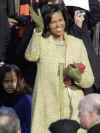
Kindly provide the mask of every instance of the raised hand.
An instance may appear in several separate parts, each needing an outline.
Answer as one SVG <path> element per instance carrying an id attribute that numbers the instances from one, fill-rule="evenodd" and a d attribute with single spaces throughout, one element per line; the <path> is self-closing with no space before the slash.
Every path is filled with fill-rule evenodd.
<path id="1" fill-rule="evenodd" d="M 76 10 L 74 14 L 74 23 L 80 28 L 82 28 L 83 23 L 85 19 L 84 15 L 85 17 L 85 13 L 84 10 Z"/>
<path id="2" fill-rule="evenodd" d="M 44 27 L 43 18 L 41 14 L 40 9 L 38 9 L 38 15 L 30 5 L 29 10 L 30 8 L 30 14 L 32 18 L 32 19 L 36 24 L 37 25 L 37 29 L 36 29 L 39 33 L 39 31 L 43 31 Z"/>

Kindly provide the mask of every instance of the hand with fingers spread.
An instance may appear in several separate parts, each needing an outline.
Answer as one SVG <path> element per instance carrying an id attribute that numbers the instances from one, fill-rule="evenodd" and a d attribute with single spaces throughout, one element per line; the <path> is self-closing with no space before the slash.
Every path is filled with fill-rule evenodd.
<path id="1" fill-rule="evenodd" d="M 83 23 L 85 19 L 84 15 L 85 17 L 85 11 L 83 10 L 76 10 L 74 16 L 74 20 L 76 25 L 80 28 L 82 28 Z"/>
<path id="2" fill-rule="evenodd" d="M 31 6 L 30 8 L 29 6 L 30 12 L 30 16 L 31 14 L 32 19 L 36 24 L 37 26 L 36 31 L 39 32 L 43 31 L 44 28 L 43 17 L 42 17 L 40 9 L 38 9 L 38 15 Z"/>

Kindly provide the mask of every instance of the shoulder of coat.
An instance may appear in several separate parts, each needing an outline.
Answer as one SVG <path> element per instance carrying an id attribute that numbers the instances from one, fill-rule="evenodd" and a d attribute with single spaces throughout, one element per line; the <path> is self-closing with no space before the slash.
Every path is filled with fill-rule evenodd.
<path id="1" fill-rule="evenodd" d="M 82 39 L 79 38 L 71 35 L 66 35 L 68 36 L 68 40 L 78 41 L 79 42 L 83 42 Z"/>

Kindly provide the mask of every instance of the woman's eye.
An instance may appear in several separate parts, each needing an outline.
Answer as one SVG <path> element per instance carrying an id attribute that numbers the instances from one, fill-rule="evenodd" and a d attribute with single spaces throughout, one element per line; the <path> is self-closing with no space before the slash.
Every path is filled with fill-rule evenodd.
<path id="1" fill-rule="evenodd" d="M 16 82 L 16 80 L 4 80 L 5 83 L 7 83 L 11 82 L 12 83 Z"/>

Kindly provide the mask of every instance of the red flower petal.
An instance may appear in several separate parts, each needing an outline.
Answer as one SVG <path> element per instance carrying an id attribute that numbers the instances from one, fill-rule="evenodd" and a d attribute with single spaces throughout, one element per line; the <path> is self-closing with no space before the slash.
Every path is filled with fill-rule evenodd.
<path id="1" fill-rule="evenodd" d="M 85 65 L 81 63 L 77 63 L 77 65 L 81 74 L 84 73 L 85 67 Z"/>

